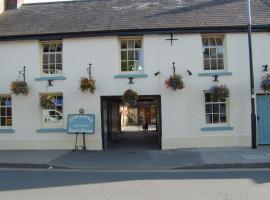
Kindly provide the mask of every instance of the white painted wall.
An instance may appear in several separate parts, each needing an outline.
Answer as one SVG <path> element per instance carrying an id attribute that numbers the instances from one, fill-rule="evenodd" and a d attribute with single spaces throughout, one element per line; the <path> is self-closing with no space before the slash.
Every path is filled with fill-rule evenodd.
<path id="1" fill-rule="evenodd" d="M 219 77 L 220 83 L 227 84 L 230 90 L 230 125 L 234 127 L 234 131 L 201 132 L 201 128 L 205 127 L 203 91 L 208 89 L 213 82 L 213 77 L 202 77 L 197 74 L 203 71 L 203 60 L 201 38 L 201 34 L 175 35 L 178 39 L 171 48 L 170 42 L 166 41 L 167 35 L 148 35 L 143 37 L 144 67 L 144 72 L 149 77 L 135 79 L 135 84 L 131 87 L 141 95 L 161 95 L 162 107 L 162 145 L 163 149 L 172 148 L 201 147 L 232 146 L 250 146 L 250 116 L 249 83 L 249 72 L 247 34 L 234 34 L 226 34 L 227 63 L 228 71 L 232 72 L 232 76 L 225 76 Z M 74 136 L 63 133 L 36 133 L 37 129 L 41 128 L 41 110 L 39 106 L 39 93 L 46 92 L 64 92 L 64 105 L 65 127 L 67 115 L 71 113 L 77 113 L 79 108 L 84 107 L 87 113 L 92 113 L 96 115 L 96 135 L 87 136 L 87 148 L 92 149 L 102 149 L 101 130 L 100 96 L 120 95 L 129 87 L 127 79 L 116 79 L 113 75 L 120 74 L 119 39 L 115 36 L 110 37 L 100 37 L 69 39 L 63 39 L 63 69 L 66 80 L 53 82 L 54 87 L 48 88 L 46 81 L 35 81 L 34 79 L 40 76 L 41 66 L 41 51 L 39 42 L 35 40 L 23 41 L 12 41 L 0 42 L 0 94 L 10 94 L 9 86 L 11 81 L 16 80 L 19 71 L 23 65 L 27 66 L 26 79 L 31 88 L 28 97 L 12 95 L 13 107 L 13 128 L 16 133 L 0 133 L 0 149 L 73 149 Z M 270 33 L 256 33 L 253 38 L 254 50 L 254 62 L 257 88 L 262 75 L 260 66 L 264 64 L 270 64 L 268 49 L 270 45 Z M 86 68 L 91 61 L 92 65 L 92 73 L 97 82 L 97 89 L 94 95 L 90 94 L 83 94 L 79 89 L 79 81 L 81 76 L 87 76 Z M 184 90 L 174 92 L 165 88 L 164 82 L 172 73 L 172 61 L 176 62 L 176 72 L 182 74 L 186 86 Z M 156 71 L 161 72 L 159 77 L 153 76 Z M 192 77 L 187 74 L 187 69 L 193 72 Z"/>
<path id="2" fill-rule="evenodd" d="M 4 11 L 5 7 L 5 0 L 0 0 L 0 14 Z"/>

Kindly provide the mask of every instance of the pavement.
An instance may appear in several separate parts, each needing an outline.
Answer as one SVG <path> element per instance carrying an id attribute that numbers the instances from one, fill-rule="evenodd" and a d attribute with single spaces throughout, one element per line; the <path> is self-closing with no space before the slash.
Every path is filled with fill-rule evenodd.
<path id="1" fill-rule="evenodd" d="M 188 169 L 212 169 L 235 168 L 270 168 L 270 147 L 261 147 L 255 150 L 248 148 L 242 148 L 207 148 L 164 150 L 145 150 L 131 149 L 104 151 L 78 151 L 74 152 L 69 150 L 17 150 L 12 151 L 6 150 L 0 151 L 0 167 L 5 168 L 54 168 L 73 169 L 96 170 L 165 170 Z"/>

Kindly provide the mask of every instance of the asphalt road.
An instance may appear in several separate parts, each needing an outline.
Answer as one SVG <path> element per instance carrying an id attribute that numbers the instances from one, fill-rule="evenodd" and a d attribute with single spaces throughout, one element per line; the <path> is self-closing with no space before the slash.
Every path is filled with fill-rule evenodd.
<path id="1" fill-rule="evenodd" d="M 200 170 L 158 171 L 106 171 L 79 171 L 57 170 L 46 170 L 0 169 L 0 200 L 119 200 L 186 200 L 270 200 L 270 169 L 232 170 Z"/>

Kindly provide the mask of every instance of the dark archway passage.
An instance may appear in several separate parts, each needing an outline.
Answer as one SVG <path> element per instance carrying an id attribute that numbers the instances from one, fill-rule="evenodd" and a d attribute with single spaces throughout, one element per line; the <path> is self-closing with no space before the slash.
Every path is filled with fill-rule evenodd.
<path id="1" fill-rule="evenodd" d="M 161 101 L 160 96 L 140 96 L 137 104 L 131 107 L 126 106 L 122 104 L 121 96 L 110 96 L 106 97 L 101 97 L 102 128 L 103 148 L 104 149 L 161 149 L 161 114 L 160 109 Z"/>

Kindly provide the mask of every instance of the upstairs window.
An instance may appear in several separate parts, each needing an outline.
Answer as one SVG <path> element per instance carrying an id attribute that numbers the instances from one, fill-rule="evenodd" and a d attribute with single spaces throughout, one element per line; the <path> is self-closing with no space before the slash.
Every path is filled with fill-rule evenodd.
<path id="1" fill-rule="evenodd" d="M 121 39 L 121 71 L 124 72 L 139 71 L 143 71 L 142 60 L 142 40 L 140 39 Z"/>
<path id="2" fill-rule="evenodd" d="M 203 36 L 202 39 L 203 46 L 204 66 L 204 70 L 224 70 L 224 36 Z"/>
<path id="3" fill-rule="evenodd" d="M 227 97 L 226 99 L 222 99 L 214 100 L 212 97 L 212 96 L 211 92 L 207 92 L 203 95 L 205 95 L 205 107 L 206 123 L 207 125 L 216 124 L 224 124 L 228 122 L 227 111 L 228 107 L 227 104 Z"/>
<path id="4" fill-rule="evenodd" d="M 12 104 L 11 97 L 9 96 L 0 96 L 0 128 L 3 127 L 11 127 L 12 125 Z"/>
<path id="5" fill-rule="evenodd" d="M 44 42 L 42 43 L 43 57 L 43 66 L 42 71 L 43 69 L 43 74 L 62 74 L 62 41 L 53 41 L 49 42 Z"/>

